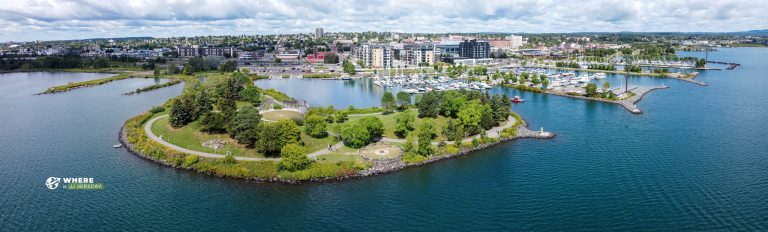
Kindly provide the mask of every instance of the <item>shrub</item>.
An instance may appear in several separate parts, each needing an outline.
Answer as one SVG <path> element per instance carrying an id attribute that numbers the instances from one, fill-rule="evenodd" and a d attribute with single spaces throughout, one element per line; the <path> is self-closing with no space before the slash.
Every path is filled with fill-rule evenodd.
<path id="1" fill-rule="evenodd" d="M 165 111 L 165 107 L 161 106 L 155 106 L 149 110 L 149 113 L 155 114 L 158 113 Z"/>
<path id="2" fill-rule="evenodd" d="M 313 161 L 309 159 L 306 155 L 306 150 L 303 146 L 296 144 L 286 144 L 281 150 L 281 159 L 278 163 L 278 169 L 282 171 L 296 171 L 305 169 L 311 165 Z"/>
<path id="3" fill-rule="evenodd" d="M 223 159 L 222 163 L 230 165 L 238 163 L 237 162 L 237 160 L 231 155 L 226 155 Z"/>
<path id="4" fill-rule="evenodd" d="M 187 155 L 189 156 L 185 157 L 183 164 L 183 166 L 189 167 L 199 162 L 199 156 L 195 155 Z"/>

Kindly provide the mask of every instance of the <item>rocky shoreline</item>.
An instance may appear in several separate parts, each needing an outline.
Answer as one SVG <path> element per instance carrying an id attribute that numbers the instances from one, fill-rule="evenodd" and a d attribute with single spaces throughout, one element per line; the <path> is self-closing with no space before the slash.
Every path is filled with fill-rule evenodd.
<path id="1" fill-rule="evenodd" d="M 405 168 L 420 166 L 455 157 L 465 155 L 471 153 L 512 140 L 523 138 L 535 138 L 544 139 L 556 137 L 554 133 L 546 132 L 533 131 L 527 128 L 527 123 L 523 120 L 522 124 L 517 127 L 517 132 L 514 137 L 506 138 L 501 138 L 497 142 L 482 144 L 473 148 L 460 150 L 459 152 L 453 154 L 434 156 L 422 162 L 409 164 L 404 163 L 401 159 L 381 160 L 375 162 L 375 165 L 367 169 L 359 171 L 353 175 L 340 176 L 305 180 L 292 180 L 280 178 L 249 178 L 227 177 L 207 172 L 202 172 L 196 169 L 192 168 L 174 165 L 165 160 L 155 158 L 142 153 L 135 148 L 127 139 L 127 135 L 124 130 L 125 125 L 119 130 L 119 139 L 121 144 L 131 153 L 146 160 L 154 162 L 175 169 L 195 172 L 223 178 L 227 178 L 238 179 L 263 183 L 271 183 L 296 184 L 314 182 L 327 182 L 347 180 L 389 173 L 401 170 Z"/>

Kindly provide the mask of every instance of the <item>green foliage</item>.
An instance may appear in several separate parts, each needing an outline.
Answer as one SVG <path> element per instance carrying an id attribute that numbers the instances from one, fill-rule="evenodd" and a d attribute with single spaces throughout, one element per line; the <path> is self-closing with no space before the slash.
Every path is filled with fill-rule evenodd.
<path id="1" fill-rule="evenodd" d="M 282 120 L 275 123 L 265 123 L 259 124 L 259 131 L 255 146 L 258 149 L 266 154 L 276 154 L 287 144 L 294 143 L 298 143 L 300 139 L 301 130 L 297 124 L 290 120 Z"/>
<path id="2" fill-rule="evenodd" d="M 151 108 L 148 112 L 152 114 L 160 113 L 161 112 L 165 111 L 165 107 L 161 106 L 155 106 Z"/>
<path id="3" fill-rule="evenodd" d="M 239 143 L 247 145 L 249 147 L 253 147 L 255 144 L 258 137 L 259 131 L 258 125 L 261 123 L 261 116 L 259 113 L 258 109 L 252 106 L 245 106 L 240 109 L 232 120 L 230 124 L 229 130 L 230 136 L 236 139 Z"/>
<path id="4" fill-rule="evenodd" d="M 397 106 L 397 104 L 395 98 L 391 92 L 385 92 L 382 97 L 381 99 L 381 103 L 382 107 L 385 111 L 386 112 L 393 112 Z"/>
<path id="5" fill-rule="evenodd" d="M 195 155 L 189 155 L 184 158 L 183 166 L 189 167 L 199 162 L 199 156 Z"/>
<path id="6" fill-rule="evenodd" d="M 479 132 L 480 125 L 483 115 L 484 110 L 482 105 L 479 100 L 473 100 L 459 111 L 457 115 L 458 117 L 459 125 L 463 127 L 465 130 L 471 134 L 475 134 Z"/>
<path id="7" fill-rule="evenodd" d="M 188 96 L 182 95 L 175 100 L 171 105 L 169 114 L 170 118 L 170 122 L 173 127 L 178 128 L 196 120 L 197 118 L 197 111 L 194 106 L 194 101 Z"/>
<path id="8" fill-rule="evenodd" d="M 395 118 L 397 124 L 394 132 L 395 132 L 396 136 L 400 138 L 404 138 L 407 136 L 409 132 L 413 131 L 415 128 L 416 115 L 411 111 L 400 112 Z"/>
<path id="9" fill-rule="evenodd" d="M 278 169 L 282 171 L 295 171 L 302 170 L 308 168 L 312 164 L 313 160 L 309 159 L 306 155 L 306 150 L 303 146 L 296 144 L 292 143 L 290 144 L 286 144 L 281 150 L 281 159 L 278 163 Z"/>
<path id="10" fill-rule="evenodd" d="M 464 131 L 463 126 L 456 122 L 456 120 L 450 119 L 445 127 L 442 131 L 443 134 L 448 140 L 453 141 L 458 141 L 462 140 L 465 136 L 465 132 Z"/>
<path id="11" fill-rule="evenodd" d="M 226 132 L 227 125 L 227 121 L 223 114 L 216 112 L 209 112 L 201 116 L 200 123 L 202 126 L 201 131 L 211 133 L 222 133 Z"/>
<path id="12" fill-rule="evenodd" d="M 218 70 L 222 72 L 234 72 L 236 69 L 237 71 L 237 61 L 233 60 L 229 60 L 219 65 Z"/>
<path id="13" fill-rule="evenodd" d="M 420 118 L 428 117 L 435 118 L 438 116 L 440 110 L 441 104 L 440 99 L 437 92 L 428 92 L 422 96 L 420 100 L 416 103 L 419 113 Z"/>
<path id="14" fill-rule="evenodd" d="M 353 148 L 359 148 L 363 147 L 368 144 L 370 139 L 370 135 L 367 130 L 365 125 L 358 122 L 355 122 L 344 125 L 341 131 L 341 136 L 343 141 L 346 146 Z"/>
<path id="15" fill-rule="evenodd" d="M 397 100 L 397 103 L 400 110 L 404 110 L 408 108 L 411 104 L 411 95 L 405 92 L 398 92 L 396 96 Z"/>
<path id="16" fill-rule="evenodd" d="M 383 134 L 384 130 L 384 125 L 382 121 L 382 120 L 377 117 L 371 116 L 367 116 L 362 118 L 357 122 L 363 125 L 365 125 L 364 126 L 369 135 L 369 142 L 372 142 L 377 140 L 381 138 Z"/>
<path id="17" fill-rule="evenodd" d="M 239 92 L 239 96 L 241 100 L 249 102 L 256 106 L 260 105 L 261 101 L 260 94 L 257 88 L 255 87 L 249 87 L 245 88 Z"/>
<path id="18" fill-rule="evenodd" d="M 597 95 L 597 87 L 596 83 L 588 83 L 586 87 L 586 96 L 591 97 L 596 97 Z"/>
<path id="19" fill-rule="evenodd" d="M 304 130 L 306 134 L 316 138 L 321 138 L 327 136 L 327 124 L 325 120 L 322 116 L 314 114 L 316 115 L 310 115 L 305 118 Z"/>
<path id="20" fill-rule="evenodd" d="M 642 72 L 642 68 L 640 66 L 634 65 L 628 65 L 624 66 L 624 71 L 627 72 L 633 72 L 638 73 Z"/>
<path id="21" fill-rule="evenodd" d="M 343 71 L 346 73 L 351 74 L 349 75 L 354 75 L 356 72 L 354 65 L 347 59 L 348 60 L 344 60 L 343 64 L 342 62 Z"/>
<path id="22" fill-rule="evenodd" d="M 228 165 L 232 165 L 237 163 L 237 160 L 231 155 L 226 155 L 223 159 L 222 161 L 223 163 Z"/>

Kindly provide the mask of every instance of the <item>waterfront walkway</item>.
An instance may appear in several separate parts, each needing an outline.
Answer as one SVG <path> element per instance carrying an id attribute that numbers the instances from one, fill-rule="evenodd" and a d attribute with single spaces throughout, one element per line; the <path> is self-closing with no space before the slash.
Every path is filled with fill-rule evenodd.
<path id="1" fill-rule="evenodd" d="M 152 124 L 156 121 L 161 118 L 168 117 L 168 115 L 164 115 L 157 117 L 153 118 L 146 122 L 144 129 L 147 136 L 151 139 L 167 147 L 180 152 L 184 153 L 197 155 L 202 157 L 213 158 L 222 158 L 226 157 L 225 155 L 209 153 L 192 150 L 180 147 L 165 141 L 154 134 L 151 129 Z M 280 158 L 265 158 L 247 157 L 243 157 L 233 156 L 236 160 L 259 161 L 276 161 Z"/>
<path id="2" fill-rule="evenodd" d="M 621 105 L 628 110 L 633 113 L 637 114 L 641 114 L 642 112 L 638 107 L 637 109 L 636 103 L 640 101 L 643 97 L 647 93 L 657 89 L 663 89 L 670 88 L 667 86 L 662 86 L 658 87 L 637 87 L 630 91 L 635 94 L 634 96 L 627 98 L 623 100 L 620 100 L 616 103 Z"/>

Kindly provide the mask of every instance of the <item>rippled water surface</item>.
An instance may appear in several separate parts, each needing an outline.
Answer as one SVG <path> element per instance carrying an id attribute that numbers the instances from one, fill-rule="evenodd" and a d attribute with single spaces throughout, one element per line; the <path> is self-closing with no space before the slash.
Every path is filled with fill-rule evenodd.
<path id="1" fill-rule="evenodd" d="M 733 71 L 706 71 L 698 78 L 710 85 L 705 87 L 673 80 L 633 77 L 630 84 L 645 85 L 666 84 L 672 88 L 651 92 L 638 105 L 646 114 L 634 115 L 616 105 L 496 88 L 491 92 L 522 96 L 527 102 L 512 107 L 529 121 L 532 128 L 542 127 L 559 135 L 553 140 L 522 140 L 501 145 L 463 157 L 391 174 L 343 182 L 299 185 L 260 184 L 217 178 L 169 169 L 136 157 L 122 149 L 113 149 L 119 128 L 126 119 L 181 93 L 181 85 L 131 96 L 120 94 L 153 83 L 152 79 L 131 79 L 65 93 L 39 96 L 31 95 L 54 85 L 97 78 L 103 74 L 45 73 L 0 73 L 0 230 L 122 230 L 145 229 L 210 230 L 224 228 L 228 230 L 557 230 L 595 229 L 628 231 L 678 230 L 768 230 L 768 116 L 768 49 L 739 48 L 709 53 L 710 59 L 736 62 L 744 65 Z M 382 91 L 366 82 L 310 81 L 289 80 L 257 83 L 309 101 L 311 105 L 362 106 L 377 105 Z M 42 184 L 50 176 L 92 177 L 107 186 L 103 191 L 49 190 Z"/>

